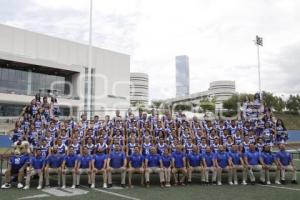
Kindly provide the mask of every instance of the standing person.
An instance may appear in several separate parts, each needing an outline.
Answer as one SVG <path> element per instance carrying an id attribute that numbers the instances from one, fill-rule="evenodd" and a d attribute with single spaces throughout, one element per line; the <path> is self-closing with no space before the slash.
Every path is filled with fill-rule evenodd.
<path id="1" fill-rule="evenodd" d="M 234 184 L 232 182 L 232 169 L 230 165 L 231 161 L 230 161 L 231 159 L 228 154 L 229 153 L 225 152 L 225 149 L 223 145 L 220 145 L 219 147 L 219 151 L 215 154 L 214 161 L 215 168 L 217 169 L 217 176 L 218 180 L 217 185 L 222 185 L 221 179 L 222 173 L 222 171 L 226 171 L 228 174 L 227 173 L 228 179 L 228 184 L 230 185 Z"/>
<path id="2" fill-rule="evenodd" d="M 215 167 L 214 166 L 214 161 L 213 163 L 214 155 L 214 154 L 209 146 L 208 147 L 207 145 L 206 150 L 203 154 L 203 161 L 205 173 L 205 183 L 208 184 L 209 184 L 209 172 L 212 172 L 212 183 L 216 183 L 217 176 L 217 172 Z"/>
<path id="3" fill-rule="evenodd" d="M 201 174 L 201 180 L 203 184 L 205 181 L 204 176 L 203 159 L 202 155 L 200 154 L 198 146 L 194 145 L 193 144 L 192 151 L 187 157 L 187 163 L 188 179 L 188 183 L 191 183 L 192 181 L 192 173 L 195 172 L 200 172 Z"/>
<path id="4" fill-rule="evenodd" d="M 121 149 L 120 143 L 119 145 L 118 143 L 114 145 L 114 149 L 110 154 L 108 158 L 107 165 L 108 184 L 108 187 L 112 187 L 112 173 L 120 173 L 121 175 L 121 186 L 124 187 L 125 187 L 126 172 L 126 167 L 127 163 L 126 162 L 126 158 L 125 154 Z"/>
<path id="5" fill-rule="evenodd" d="M 162 169 L 164 176 L 165 183 L 165 187 L 171 187 L 170 181 L 171 179 L 171 173 L 172 161 L 172 157 L 170 153 L 170 150 L 167 148 L 165 148 L 161 157 L 161 163 Z"/>
<path id="6" fill-rule="evenodd" d="M 63 160 L 63 156 L 58 153 L 58 147 L 56 146 L 54 146 L 51 153 L 46 160 L 45 175 L 45 181 L 46 187 L 49 187 L 49 175 L 50 173 L 54 173 L 57 174 L 58 187 L 59 185 L 60 187 L 61 179 L 61 167 Z"/>
<path id="7" fill-rule="evenodd" d="M 102 150 L 99 148 L 96 150 L 96 154 L 93 156 L 92 165 L 92 185 L 95 185 L 95 181 L 97 173 L 98 174 L 102 174 L 103 178 L 103 188 L 107 188 L 107 174 L 106 170 L 107 166 L 107 156 L 105 153 L 106 149 Z"/>
<path id="8" fill-rule="evenodd" d="M 238 185 L 237 170 L 242 170 L 242 176 L 243 178 L 242 183 L 243 185 L 247 185 L 246 179 L 247 177 L 247 171 L 244 162 L 242 153 L 238 151 L 239 146 L 238 145 L 234 145 L 233 144 L 232 149 L 229 153 L 230 161 L 232 168 L 233 173 L 234 185 Z"/>
<path id="9" fill-rule="evenodd" d="M 63 189 L 66 188 L 66 174 L 70 172 L 72 173 L 73 181 L 73 183 L 71 187 L 73 189 L 75 189 L 76 185 L 76 172 L 77 160 L 78 158 L 74 151 L 74 148 L 71 146 L 70 146 L 68 151 L 68 155 L 66 155 L 62 164 L 62 187 Z"/>
<path id="10" fill-rule="evenodd" d="M 26 184 L 24 188 L 25 190 L 30 188 L 30 182 L 31 176 L 33 176 L 37 174 L 39 177 L 39 183 L 37 188 L 38 190 L 42 189 L 43 181 L 43 173 L 45 165 L 45 158 L 42 156 L 41 149 L 40 150 L 39 148 L 35 150 L 35 156 L 31 158 L 30 165 L 27 169 Z"/>
<path id="11" fill-rule="evenodd" d="M 255 184 L 255 177 L 253 171 L 254 170 L 259 171 L 260 173 L 260 181 L 263 182 L 264 182 L 262 178 L 263 178 L 263 172 L 262 167 L 260 164 L 260 155 L 258 151 L 257 152 L 254 144 L 250 144 L 249 147 L 249 151 L 245 153 L 244 157 L 245 163 L 246 167 L 247 165 L 248 172 L 252 186 L 253 185 Z"/>
<path id="12" fill-rule="evenodd" d="M 269 185 L 271 184 L 270 179 L 270 170 L 274 170 L 276 171 L 276 175 L 275 182 L 276 184 L 280 184 L 279 180 L 280 176 L 280 173 L 279 168 L 275 159 L 275 155 L 271 152 L 271 149 L 269 145 L 265 145 L 267 146 L 264 146 L 263 151 L 261 154 L 260 161 L 262 165 L 263 172 L 263 176 L 262 179 L 265 180 L 267 185 Z M 266 175 L 266 179 L 265 177 Z"/>
<path id="13" fill-rule="evenodd" d="M 150 153 L 145 159 L 145 173 L 146 185 L 149 189 L 150 185 L 150 174 L 153 173 L 158 173 L 160 178 L 161 187 L 165 186 L 164 185 L 164 175 L 162 169 L 161 163 L 160 161 L 160 157 L 155 147 L 151 147 L 150 149 Z"/>
<path id="14" fill-rule="evenodd" d="M 131 188 L 132 188 L 132 174 L 135 173 L 139 173 L 141 176 L 141 185 L 145 184 L 144 183 L 144 156 L 140 153 L 140 149 L 139 146 L 135 146 L 134 149 L 133 153 L 129 156 L 128 160 L 129 164 L 128 173 L 128 187 Z"/>
<path id="15" fill-rule="evenodd" d="M 285 144 L 280 144 L 279 147 L 280 151 L 276 154 L 277 161 L 281 171 L 281 183 L 284 184 L 286 183 L 285 177 L 286 171 L 291 171 L 292 173 L 292 184 L 297 184 L 296 169 L 296 167 L 293 161 L 292 157 L 290 153 L 286 152 L 285 148 Z"/>
<path id="16" fill-rule="evenodd" d="M 91 167 L 92 161 L 92 157 L 93 156 L 89 155 L 89 151 L 87 146 L 83 146 L 82 154 L 78 156 L 77 164 L 77 168 L 76 170 L 77 174 L 76 181 L 77 181 L 76 185 L 79 186 L 80 184 L 80 176 L 83 174 L 87 174 L 88 176 L 88 183 L 91 188 L 93 188 L 96 186 L 92 184 L 91 180 L 92 170 L 92 165 Z"/>
<path id="17" fill-rule="evenodd" d="M 173 161 L 172 159 L 173 167 L 172 172 L 174 176 L 176 186 L 177 185 L 184 185 L 184 181 L 187 174 L 186 164 L 185 159 L 186 159 L 185 155 L 182 151 L 183 148 L 182 145 L 177 145 L 176 147 L 176 151 L 172 153 Z M 178 181 L 177 173 L 181 173 L 182 175 L 181 179 L 179 180 Z"/>

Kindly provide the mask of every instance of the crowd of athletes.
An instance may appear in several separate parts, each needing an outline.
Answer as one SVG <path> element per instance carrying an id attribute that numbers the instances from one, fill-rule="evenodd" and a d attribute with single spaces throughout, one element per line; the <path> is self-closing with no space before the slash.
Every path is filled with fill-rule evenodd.
<path id="1" fill-rule="evenodd" d="M 82 174 L 87 174 L 89 187 L 96 188 L 96 177 L 102 176 L 101 185 L 105 188 L 112 186 L 112 174 L 121 173 L 121 186 L 125 187 L 127 181 L 128 188 L 132 188 L 132 175 L 135 173 L 140 174 L 141 185 L 150 186 L 150 174 L 155 173 L 159 174 L 160 187 L 171 187 L 171 183 L 178 185 L 190 184 L 196 172 L 200 173 L 200 179 L 192 181 L 202 184 L 213 184 L 222 185 L 222 172 L 226 172 L 228 184 L 233 185 L 250 183 L 255 185 L 255 175 L 253 171 L 259 171 L 259 181 L 263 184 L 270 184 L 270 172 L 275 172 L 275 184 L 286 184 L 285 175 L 286 171 L 292 171 L 292 183 L 296 183 L 296 170 L 291 154 L 284 149 L 288 139 L 288 133 L 281 119 L 275 120 L 270 109 L 263 107 L 258 95 L 255 95 L 255 99 L 244 103 L 242 116 L 235 120 L 200 120 L 195 117 L 191 119 L 187 119 L 183 112 L 178 112 L 175 116 L 167 112 L 160 116 L 154 109 L 150 115 L 140 110 L 136 116 L 129 110 L 123 117 L 117 109 L 114 116 L 105 116 L 104 120 L 95 115 L 92 120 L 88 120 L 86 114 L 82 114 L 80 120 L 76 121 L 71 118 L 67 120 L 60 120 L 60 112 L 56 98 L 52 97 L 50 103 L 48 97 L 36 96 L 29 105 L 25 107 L 11 134 L 14 150 L 9 159 L 9 165 L 5 175 L 5 182 L 1 188 L 10 188 L 12 180 L 16 182 L 18 188 L 29 189 L 32 177 L 36 175 L 39 179 L 37 188 L 50 187 L 49 176 L 57 175 L 57 186 L 66 187 L 66 175 L 72 175 L 71 189 L 80 186 L 80 178 Z M 280 150 L 274 152 L 275 147 Z M 241 177 L 237 176 L 241 171 Z M 25 187 L 23 184 L 25 176 Z"/>

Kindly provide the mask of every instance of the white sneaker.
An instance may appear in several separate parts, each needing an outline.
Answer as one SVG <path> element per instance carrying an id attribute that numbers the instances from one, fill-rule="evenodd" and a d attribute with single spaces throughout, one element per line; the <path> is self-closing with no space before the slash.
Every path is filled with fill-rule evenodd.
<path id="1" fill-rule="evenodd" d="M 60 188 L 65 189 L 67 187 L 64 185 Z"/>
<path id="2" fill-rule="evenodd" d="M 247 185 L 247 183 L 248 182 L 244 181 L 243 180 L 242 185 Z"/>
<path id="3" fill-rule="evenodd" d="M 220 182 L 218 182 L 217 185 L 220 186 L 223 184 Z"/>
<path id="4" fill-rule="evenodd" d="M 236 181 L 234 181 L 234 185 L 238 185 L 238 182 Z"/>
<path id="5" fill-rule="evenodd" d="M 40 185 L 36 188 L 39 190 L 43 189 L 42 188 L 42 186 Z"/>
<path id="6" fill-rule="evenodd" d="M 74 189 L 77 187 L 74 185 L 72 185 L 71 188 Z"/>
<path id="7" fill-rule="evenodd" d="M 107 183 L 104 183 L 103 186 L 104 189 L 108 188 L 107 187 Z"/>
<path id="8" fill-rule="evenodd" d="M 267 181 L 267 185 L 271 185 L 271 182 L 269 181 Z"/>
<path id="9" fill-rule="evenodd" d="M 6 189 L 11 188 L 11 184 L 6 183 L 1 186 L 2 189 Z"/>
<path id="10" fill-rule="evenodd" d="M 24 187 L 22 183 L 18 183 L 17 186 L 18 189 L 20 189 Z"/>
<path id="11" fill-rule="evenodd" d="M 27 190 L 29 189 L 29 186 L 27 185 L 22 189 Z"/>
<path id="12" fill-rule="evenodd" d="M 282 184 L 278 181 L 276 181 L 275 184 L 280 185 Z"/>
<path id="13" fill-rule="evenodd" d="M 168 188 L 172 186 L 168 183 L 167 185 L 166 183 L 166 187 L 168 187 Z"/>
<path id="14" fill-rule="evenodd" d="M 229 182 L 229 185 L 233 185 L 233 182 Z"/>
<path id="15" fill-rule="evenodd" d="M 93 183 L 91 186 L 92 189 L 96 187 L 95 186 Z"/>

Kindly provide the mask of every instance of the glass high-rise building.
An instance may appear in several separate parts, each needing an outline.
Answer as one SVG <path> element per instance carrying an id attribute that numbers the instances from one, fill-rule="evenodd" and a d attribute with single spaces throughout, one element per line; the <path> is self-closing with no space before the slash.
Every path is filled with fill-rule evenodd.
<path id="1" fill-rule="evenodd" d="M 176 56 L 176 97 L 180 97 L 189 95 L 189 60 L 188 56 L 184 55 L 180 55 L 182 56 Z"/>

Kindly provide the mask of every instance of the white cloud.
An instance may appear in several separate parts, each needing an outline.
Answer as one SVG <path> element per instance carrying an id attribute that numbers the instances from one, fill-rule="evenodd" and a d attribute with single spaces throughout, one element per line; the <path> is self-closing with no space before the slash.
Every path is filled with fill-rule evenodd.
<path id="1" fill-rule="evenodd" d="M 263 89 L 276 93 L 300 93 L 299 80 L 294 69 L 299 69 L 300 27 L 300 15 L 298 11 L 300 7 L 300 1 L 294 0 L 205 0 L 94 0 L 94 45 L 131 54 L 131 71 L 142 71 L 148 73 L 150 78 L 150 98 L 155 99 L 175 96 L 175 56 L 181 54 L 189 55 L 190 61 L 191 92 L 196 92 L 208 89 L 210 81 L 225 79 L 236 80 L 237 90 L 241 92 L 257 92 L 257 65 L 256 48 L 252 41 L 257 33 L 264 38 L 264 46 L 261 50 L 262 78 Z M 35 0 L 25 1 L 7 0 L 0 0 L 0 22 L 56 36 L 83 42 L 87 42 L 89 0 Z"/>

